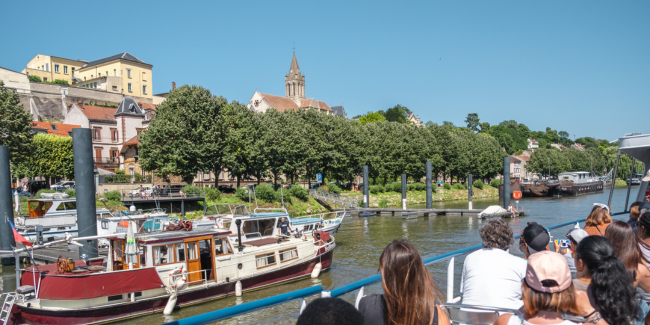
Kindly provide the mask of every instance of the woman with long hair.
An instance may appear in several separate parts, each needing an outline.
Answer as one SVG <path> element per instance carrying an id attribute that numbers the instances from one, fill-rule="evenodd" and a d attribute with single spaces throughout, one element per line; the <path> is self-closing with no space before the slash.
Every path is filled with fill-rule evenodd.
<path id="1" fill-rule="evenodd" d="M 598 236 L 589 236 L 581 241 L 576 250 L 576 268 L 581 276 L 573 281 L 574 285 L 580 296 L 578 300 L 580 308 L 589 315 L 588 322 L 592 323 L 603 324 L 603 321 L 597 322 L 600 317 L 608 324 L 629 324 L 636 319 L 639 307 L 636 298 L 636 291 L 633 285 L 633 279 L 631 274 L 616 256 L 614 247 L 608 239 Z"/>
<path id="2" fill-rule="evenodd" d="M 646 261 L 650 261 L 650 213 L 646 212 L 647 213 L 642 214 L 637 218 L 636 222 L 637 228 L 637 232 L 639 239 L 639 245 L 642 255 Z"/>
<path id="3" fill-rule="evenodd" d="M 406 240 L 395 240 L 385 248 L 380 257 L 379 266 L 379 271 L 382 277 L 383 295 L 372 295 L 363 297 L 359 303 L 359 310 L 364 316 L 364 324 L 391 325 L 450 325 L 449 321 L 444 313 L 436 303 L 437 298 L 441 300 L 441 295 L 435 286 L 428 270 L 425 266 L 416 248 Z"/>
<path id="4" fill-rule="evenodd" d="M 630 225 L 623 221 L 617 220 L 610 224 L 607 228 L 605 236 L 613 245 L 616 253 L 616 257 L 621 261 L 631 275 L 634 283 L 634 287 L 640 286 L 645 292 L 650 292 L 650 270 L 647 263 L 644 259 L 639 246 L 640 240 L 634 232 Z"/>
<path id="5" fill-rule="evenodd" d="M 585 224 L 584 230 L 591 236 L 593 235 L 598 236 L 604 236 L 605 233 L 608 226 L 612 223 L 612 219 L 610 214 L 610 210 L 609 206 L 599 203 L 595 203 L 593 208 L 591 212 L 586 219 Z"/>
<path id="6" fill-rule="evenodd" d="M 531 255 L 528 259 L 526 275 L 522 283 L 523 315 L 517 314 L 505 314 L 499 317 L 494 325 L 532 325 L 543 324 L 572 325 L 577 323 L 563 319 L 563 314 L 582 315 L 577 303 L 577 295 L 572 282 L 570 270 L 565 258 L 560 254 L 549 251 L 542 251 Z"/>

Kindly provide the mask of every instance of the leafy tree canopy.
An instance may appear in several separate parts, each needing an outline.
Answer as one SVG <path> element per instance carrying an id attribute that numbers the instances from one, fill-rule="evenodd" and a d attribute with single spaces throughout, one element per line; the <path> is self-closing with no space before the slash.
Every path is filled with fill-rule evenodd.
<path id="1" fill-rule="evenodd" d="M 359 120 L 362 124 L 371 123 L 375 123 L 381 121 L 386 121 L 386 117 L 381 114 L 377 112 L 369 112 L 365 115 L 362 115 L 359 119 Z"/>
<path id="2" fill-rule="evenodd" d="M 30 154 L 30 145 L 32 141 L 33 135 L 31 131 L 31 123 L 32 119 L 30 114 L 25 110 L 20 102 L 19 95 L 12 89 L 5 88 L 3 83 L 0 79 L 0 145 L 8 146 L 11 157 L 11 163 L 15 164 Z"/>

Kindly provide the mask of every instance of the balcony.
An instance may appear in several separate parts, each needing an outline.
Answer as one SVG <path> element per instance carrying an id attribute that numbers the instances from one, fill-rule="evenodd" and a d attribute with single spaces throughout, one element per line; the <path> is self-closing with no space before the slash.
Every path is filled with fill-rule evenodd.
<path id="1" fill-rule="evenodd" d="M 104 157 L 105 158 L 99 157 L 95 157 L 94 160 L 94 164 L 100 167 L 108 169 L 115 169 L 119 168 L 120 164 L 120 160 L 119 157 L 110 158 Z"/>

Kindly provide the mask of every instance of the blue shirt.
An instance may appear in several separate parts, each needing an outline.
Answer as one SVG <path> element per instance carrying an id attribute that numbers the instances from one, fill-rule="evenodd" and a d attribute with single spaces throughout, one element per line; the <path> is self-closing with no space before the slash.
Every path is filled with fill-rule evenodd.
<path id="1" fill-rule="evenodd" d="M 283 235 L 288 235 L 288 230 L 289 224 L 288 220 L 283 221 L 285 222 L 279 221 L 278 224 L 278 228 L 280 228 Z"/>

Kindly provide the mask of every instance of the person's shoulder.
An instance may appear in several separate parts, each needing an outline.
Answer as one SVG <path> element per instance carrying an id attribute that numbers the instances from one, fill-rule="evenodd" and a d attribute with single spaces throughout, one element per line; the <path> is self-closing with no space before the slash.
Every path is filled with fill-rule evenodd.
<path id="1" fill-rule="evenodd" d="M 510 322 L 511 317 L 518 317 L 518 316 L 511 314 L 504 314 L 500 316 L 499 316 L 495 322 L 494 325 L 508 325 Z"/>
<path id="2" fill-rule="evenodd" d="M 359 302 L 359 311 L 363 312 L 365 310 L 372 310 L 379 309 L 383 308 L 383 296 L 379 294 L 372 294 L 362 297 L 362 298 Z"/>

